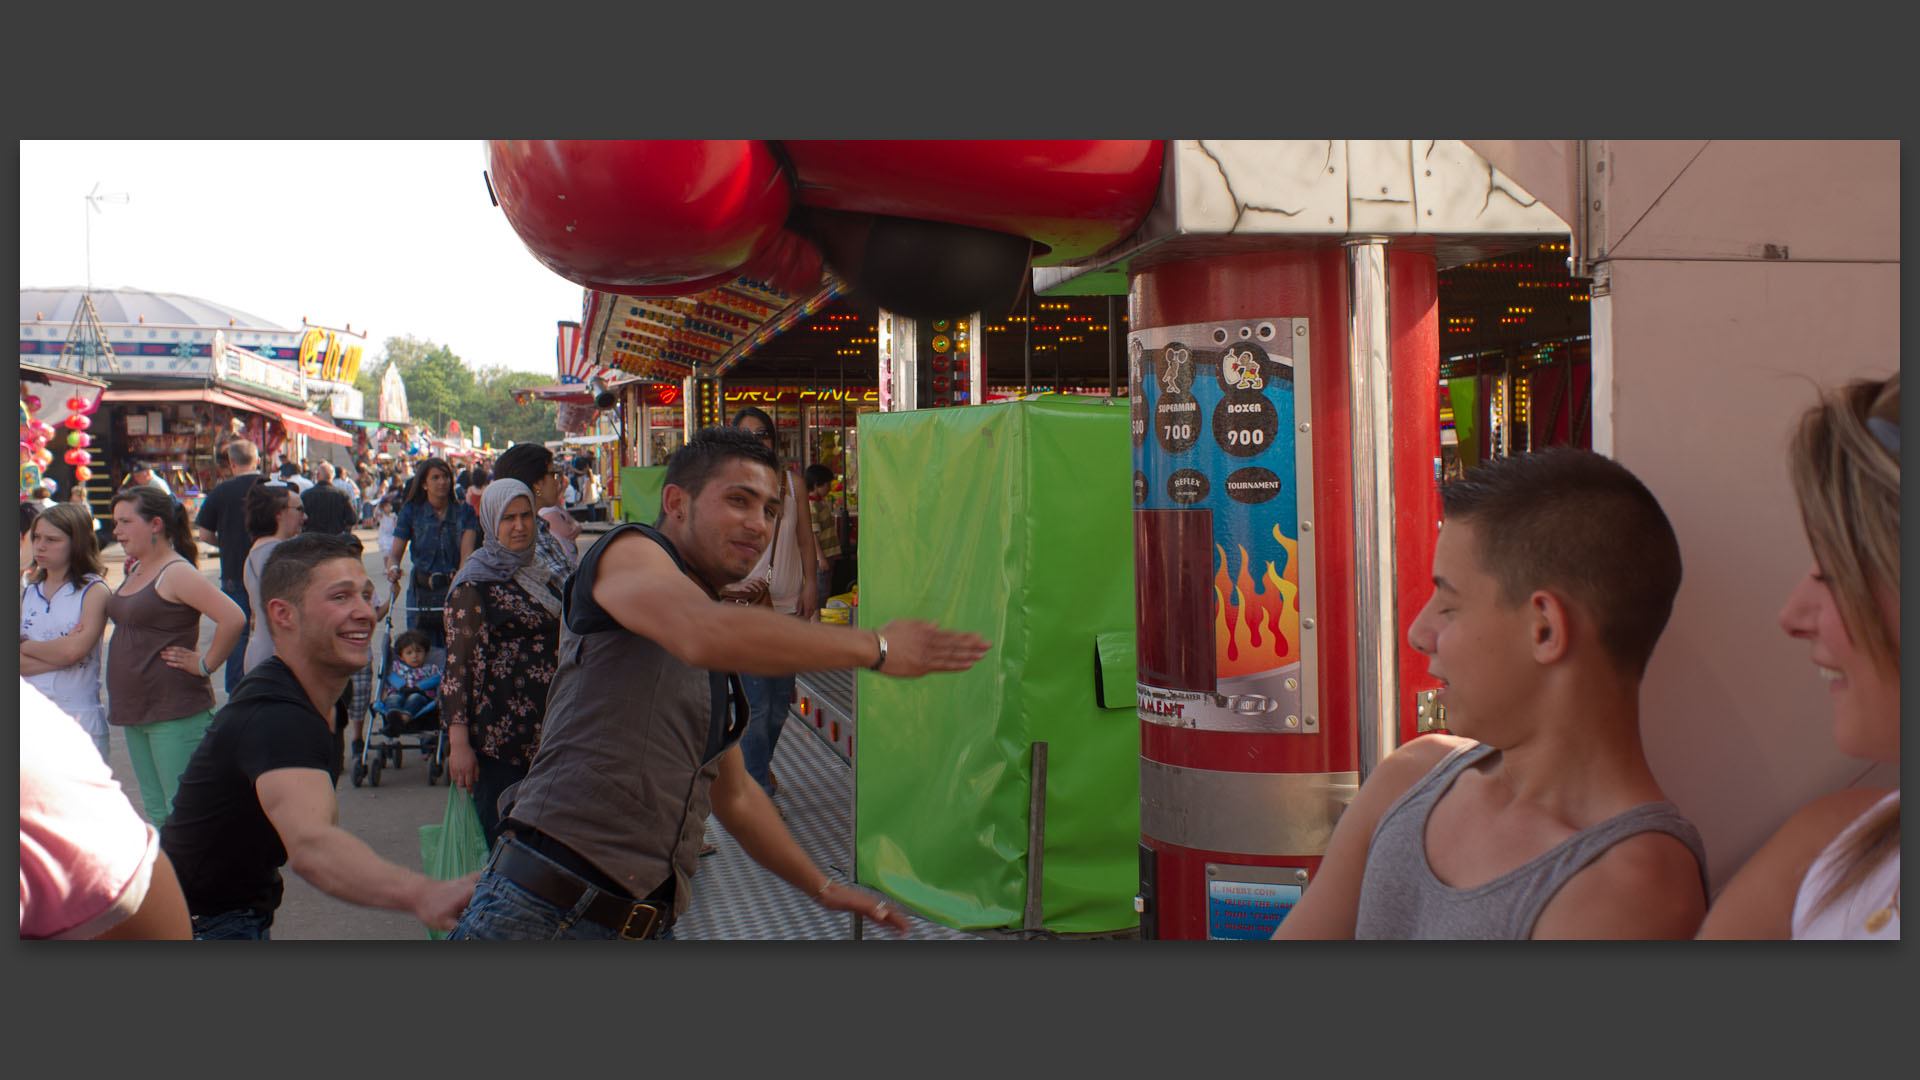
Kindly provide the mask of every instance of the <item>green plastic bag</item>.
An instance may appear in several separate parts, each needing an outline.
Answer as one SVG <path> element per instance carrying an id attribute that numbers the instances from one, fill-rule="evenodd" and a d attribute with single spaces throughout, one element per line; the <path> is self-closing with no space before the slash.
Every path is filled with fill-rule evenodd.
<path id="1" fill-rule="evenodd" d="M 435 880 L 453 880 L 483 869 L 489 857 L 489 851 L 473 798 L 457 785 L 449 783 L 449 795 L 443 823 L 422 825 L 419 830 L 424 873 Z M 428 929 L 430 939 L 441 940 L 447 936 L 444 932 Z"/>

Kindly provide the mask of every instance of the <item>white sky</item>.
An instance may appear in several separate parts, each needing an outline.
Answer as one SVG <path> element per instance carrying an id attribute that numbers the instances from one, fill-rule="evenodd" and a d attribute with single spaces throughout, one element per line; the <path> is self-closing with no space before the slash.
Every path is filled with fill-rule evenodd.
<path id="1" fill-rule="evenodd" d="M 379 358 L 386 337 L 409 334 L 450 348 L 471 368 L 502 367 L 556 377 L 556 322 L 580 319 L 582 290 L 539 265 L 486 194 L 484 143 L 474 140 L 410 142 L 20 142 L 20 287 L 83 286 L 87 278 L 89 214 L 93 285 L 184 294 L 244 311 L 292 330 L 303 320 L 367 332 L 365 364 Z M 91 214 L 83 200 L 98 181 L 100 194 L 127 193 L 128 201 Z"/>

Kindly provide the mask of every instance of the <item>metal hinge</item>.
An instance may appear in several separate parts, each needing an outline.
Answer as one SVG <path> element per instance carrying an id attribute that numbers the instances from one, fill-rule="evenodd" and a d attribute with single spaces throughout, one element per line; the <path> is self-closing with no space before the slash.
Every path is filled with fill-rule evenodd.
<path id="1" fill-rule="evenodd" d="M 1445 732 L 1444 707 L 1437 703 L 1437 689 L 1417 692 L 1416 697 L 1416 731 L 1422 733 Z"/>
<path id="2" fill-rule="evenodd" d="M 1570 275 L 1576 278 L 1597 278 L 1604 274 L 1603 266 L 1608 256 L 1606 218 L 1608 179 L 1606 172 L 1610 155 L 1609 144 L 1603 140 L 1581 140 L 1576 145 L 1576 187 L 1579 203 L 1572 225 L 1575 231 L 1569 263 Z M 1597 284 L 1593 295 L 1601 295 L 1601 290 Z"/>

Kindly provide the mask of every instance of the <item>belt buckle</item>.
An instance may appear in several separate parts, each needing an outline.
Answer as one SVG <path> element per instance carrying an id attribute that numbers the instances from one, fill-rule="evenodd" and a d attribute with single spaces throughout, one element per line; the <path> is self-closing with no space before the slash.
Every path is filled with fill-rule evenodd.
<path id="1" fill-rule="evenodd" d="M 654 905 L 647 903 L 637 903 L 629 912 L 620 930 L 621 940 L 644 940 L 650 938 L 658 924 L 661 911 Z M 642 930 L 637 934 L 631 932 L 634 920 L 644 910 L 648 917 L 646 923 Z"/>

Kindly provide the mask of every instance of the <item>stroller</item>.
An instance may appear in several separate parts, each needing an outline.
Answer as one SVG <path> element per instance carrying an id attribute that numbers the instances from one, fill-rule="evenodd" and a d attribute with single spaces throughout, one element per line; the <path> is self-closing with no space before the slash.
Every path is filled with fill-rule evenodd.
<path id="1" fill-rule="evenodd" d="M 358 788 L 363 782 L 378 787 L 384 768 L 402 766 L 405 748 L 411 747 L 423 756 L 427 763 L 427 782 L 433 786 L 445 772 L 447 752 L 444 733 L 440 726 L 440 706 L 437 697 L 416 715 L 388 707 L 384 699 L 392 687 L 388 681 L 397 658 L 393 643 L 392 615 L 390 611 L 385 621 L 380 663 L 368 710 L 370 717 L 363 750 L 351 766 L 351 783 Z M 432 647 L 428 653 L 428 662 L 444 670 L 447 661 L 445 647 Z"/>

